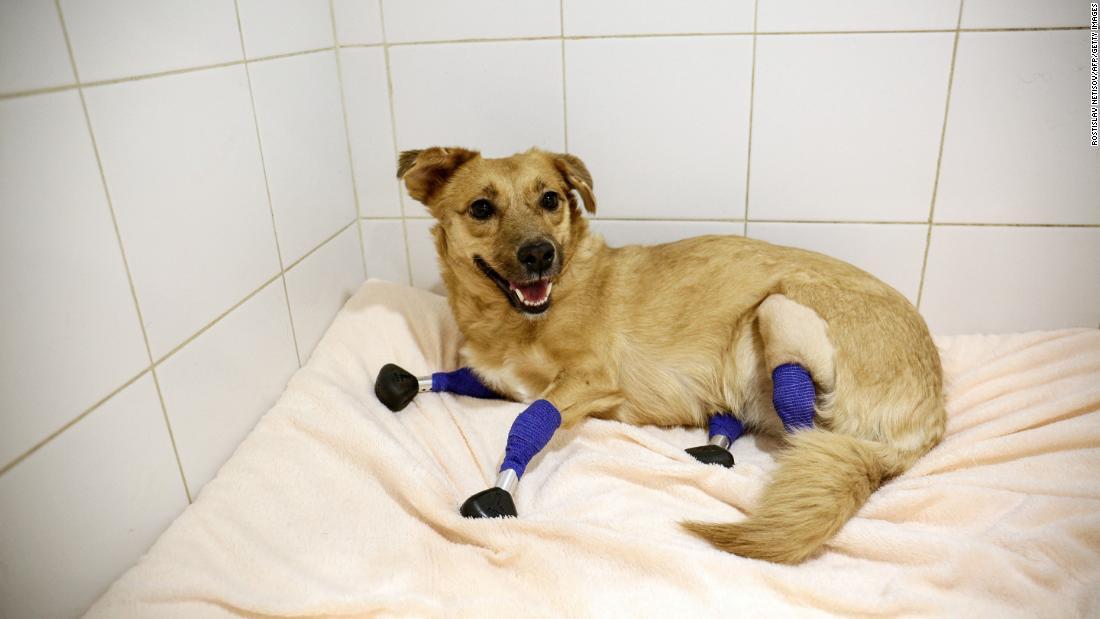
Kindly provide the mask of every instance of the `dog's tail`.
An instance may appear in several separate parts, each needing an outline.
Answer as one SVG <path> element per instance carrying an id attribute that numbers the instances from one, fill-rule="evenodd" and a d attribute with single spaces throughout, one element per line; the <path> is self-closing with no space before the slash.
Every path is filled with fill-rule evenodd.
<path id="1" fill-rule="evenodd" d="M 797 432 L 790 437 L 791 447 L 779 457 L 779 467 L 763 494 L 758 507 L 747 521 L 729 524 L 686 522 L 682 526 L 722 549 L 742 556 L 789 564 L 799 563 L 814 553 L 850 519 L 884 480 L 905 471 L 918 454 L 903 453 L 882 443 L 859 439 L 818 429 Z"/>

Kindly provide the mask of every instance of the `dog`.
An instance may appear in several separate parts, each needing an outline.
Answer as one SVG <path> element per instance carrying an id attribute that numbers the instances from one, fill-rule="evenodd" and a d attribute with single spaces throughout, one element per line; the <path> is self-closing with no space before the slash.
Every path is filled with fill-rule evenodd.
<path id="1" fill-rule="evenodd" d="M 785 439 L 777 469 L 748 519 L 734 523 L 681 523 L 717 547 L 745 557 L 795 565 L 816 554 L 884 481 L 903 472 L 941 440 L 945 426 L 941 363 L 926 325 L 912 304 L 893 288 L 854 266 L 817 253 L 734 236 L 704 236 L 661 245 L 609 248 L 600 236 L 590 233 L 584 212 L 596 213 L 592 176 L 579 157 L 534 149 L 505 158 L 486 158 L 466 148 L 436 147 L 400 153 L 397 172 L 411 197 L 425 205 L 437 222 L 432 231 L 449 305 L 465 339 L 462 356 L 490 388 L 517 401 L 548 400 L 560 410 L 564 428 L 590 417 L 661 426 L 705 426 L 713 413 L 730 410 L 749 430 Z M 772 403 L 772 369 L 786 363 L 798 363 L 811 373 L 817 393 L 814 428 L 786 434 Z"/>

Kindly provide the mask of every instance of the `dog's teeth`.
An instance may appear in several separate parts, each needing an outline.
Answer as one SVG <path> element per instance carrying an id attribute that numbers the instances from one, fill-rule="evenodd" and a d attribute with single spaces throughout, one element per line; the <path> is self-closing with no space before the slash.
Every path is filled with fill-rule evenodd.
<path id="1" fill-rule="evenodd" d="M 522 302 L 525 302 L 525 299 L 521 291 L 517 288 L 516 289 L 512 289 L 518 299 Z"/>
<path id="2" fill-rule="evenodd" d="M 552 288 L 552 283 L 547 282 L 546 294 L 547 299 L 550 295 Z"/>

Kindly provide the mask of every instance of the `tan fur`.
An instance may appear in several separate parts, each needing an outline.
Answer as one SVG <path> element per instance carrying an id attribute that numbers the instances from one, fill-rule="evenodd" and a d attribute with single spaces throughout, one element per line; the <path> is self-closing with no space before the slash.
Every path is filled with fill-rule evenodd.
<path id="1" fill-rule="evenodd" d="M 782 435 L 782 427 L 771 403 L 771 369 L 779 363 L 799 362 L 812 372 L 820 394 L 815 430 L 794 434 L 772 480 L 749 519 L 735 524 L 684 524 L 719 547 L 744 556 L 794 564 L 812 555 L 851 517 L 882 481 L 902 472 L 942 438 L 945 421 L 940 360 L 923 320 L 909 302 L 892 288 L 855 267 L 819 254 L 738 237 L 709 236 L 649 247 L 610 248 L 589 230 L 574 193 L 580 194 L 588 211 L 595 211 L 592 178 L 579 158 L 535 150 L 503 159 L 484 159 L 471 150 L 436 148 L 402 154 L 400 171 L 411 194 L 424 202 L 438 222 L 433 232 L 449 303 L 467 342 L 462 352 L 470 365 L 494 388 L 517 399 L 546 398 L 558 407 L 567 426 L 591 416 L 639 424 L 704 426 L 712 413 L 730 409 L 752 430 Z M 511 307 L 501 290 L 473 263 L 476 255 L 509 280 L 520 276 L 516 247 L 533 238 L 551 238 L 565 256 L 561 271 L 553 279 L 552 306 L 535 319 Z M 476 199 L 490 199 L 497 210 L 492 220 L 476 221 L 467 212 Z M 539 196 L 546 190 L 560 192 L 568 202 L 553 213 L 539 207 Z"/>

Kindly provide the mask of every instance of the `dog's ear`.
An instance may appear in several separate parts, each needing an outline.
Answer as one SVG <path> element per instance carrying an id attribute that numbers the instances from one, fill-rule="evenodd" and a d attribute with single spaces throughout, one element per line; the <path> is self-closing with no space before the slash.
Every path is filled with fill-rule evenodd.
<path id="1" fill-rule="evenodd" d="M 596 204 L 592 190 L 593 182 L 591 175 L 583 161 L 574 155 L 566 154 L 553 154 L 554 165 L 562 175 L 569 186 L 580 194 L 583 200 L 586 210 L 593 215 L 596 211 Z"/>
<path id="2" fill-rule="evenodd" d="M 413 150 L 405 151 L 400 154 L 398 162 L 397 177 L 404 181 L 411 197 L 426 205 L 431 198 L 446 182 L 461 165 L 481 154 L 476 151 L 454 147 L 433 147 L 423 150 Z"/>

